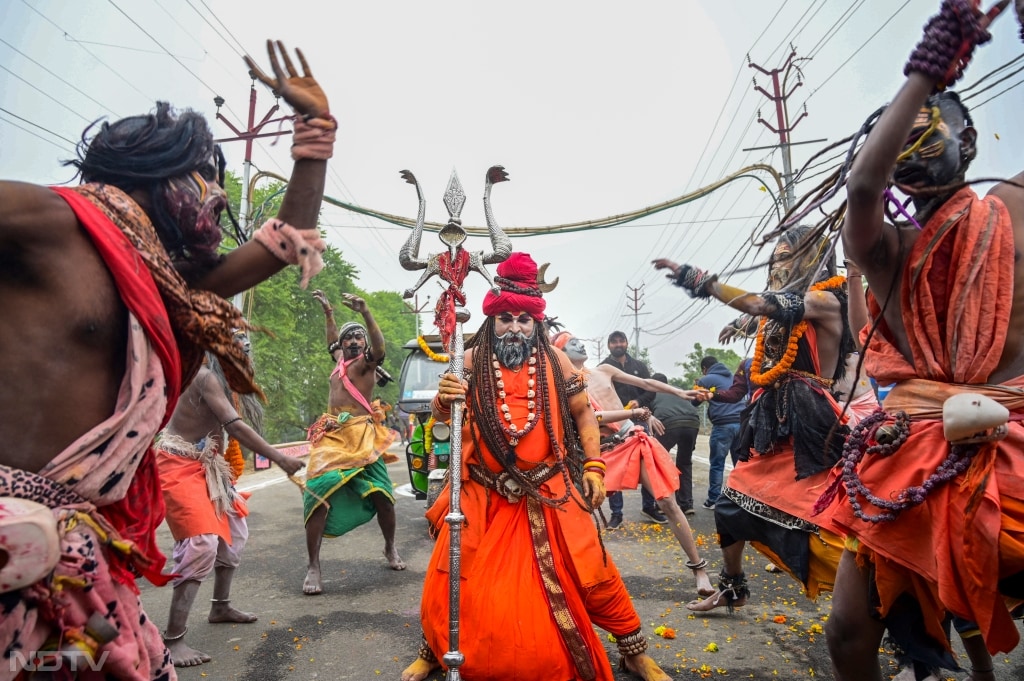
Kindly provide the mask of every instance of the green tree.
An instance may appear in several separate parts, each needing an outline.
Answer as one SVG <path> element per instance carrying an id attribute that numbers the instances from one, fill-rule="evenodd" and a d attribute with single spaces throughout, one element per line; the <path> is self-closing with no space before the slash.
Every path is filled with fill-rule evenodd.
<path id="1" fill-rule="evenodd" d="M 676 362 L 676 366 L 681 368 L 683 375 L 681 381 L 672 383 L 682 388 L 692 388 L 697 380 L 703 375 L 700 364 L 703 357 L 710 355 L 714 356 L 730 370 L 734 372 L 744 358 L 732 350 L 723 348 L 703 348 L 700 343 L 695 343 L 693 349 L 682 362 Z"/>
<path id="2" fill-rule="evenodd" d="M 266 396 L 264 436 L 273 443 L 304 439 L 307 426 L 326 409 L 329 392 L 329 376 L 336 364 L 328 352 L 324 314 L 308 290 L 299 288 L 299 271 L 289 267 L 250 291 L 243 309 L 252 325 L 258 329 L 252 339 L 256 379 Z M 309 286 L 324 290 L 332 302 L 339 327 L 347 321 L 362 321 L 361 317 L 341 304 L 341 294 L 347 292 L 361 296 L 366 300 L 385 338 L 386 358 L 383 366 L 397 381 L 377 390 L 374 396 L 392 404 L 397 400 L 397 384 L 404 355 L 401 348 L 415 333 L 415 321 L 412 315 L 402 313 L 406 308 L 399 293 L 388 291 L 366 292 L 358 287 L 358 270 L 344 259 L 341 250 L 329 246 L 324 254 L 324 268 Z M 253 219 L 249 232 L 278 211 L 284 187 L 280 182 L 254 190 L 251 200 Z M 230 202 L 237 216 L 242 183 L 230 172 L 225 183 Z M 236 243 L 229 229 L 224 248 L 234 248 Z"/>

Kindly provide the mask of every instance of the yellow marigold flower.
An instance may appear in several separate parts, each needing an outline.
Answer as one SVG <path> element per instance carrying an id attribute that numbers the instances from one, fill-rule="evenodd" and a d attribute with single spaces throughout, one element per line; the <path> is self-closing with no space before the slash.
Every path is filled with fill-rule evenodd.
<path id="1" fill-rule="evenodd" d="M 719 648 L 717 644 L 711 641 L 704 649 L 705 652 L 718 652 Z"/>

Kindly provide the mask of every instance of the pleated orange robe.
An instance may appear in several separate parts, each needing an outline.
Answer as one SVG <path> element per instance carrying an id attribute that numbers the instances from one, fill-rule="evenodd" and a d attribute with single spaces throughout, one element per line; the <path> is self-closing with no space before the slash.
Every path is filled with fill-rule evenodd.
<path id="1" fill-rule="evenodd" d="M 461 611 L 459 648 L 466 656 L 459 673 L 468 681 L 575 681 L 590 680 L 611 681 L 613 677 L 608 658 L 593 625 L 620 636 L 636 631 L 642 626 L 613 561 L 601 548 L 598 532 L 576 489 L 570 486 L 568 499 L 554 508 L 524 497 L 514 503 L 470 478 L 469 467 L 480 464 L 496 474 L 503 470 L 501 463 L 487 449 L 477 449 L 474 439 L 484 447 L 471 413 L 464 429 L 461 509 L 466 518 L 461 537 Z M 439 533 L 425 578 L 421 608 L 424 637 L 439 660 L 449 648 L 449 526 L 443 521 L 451 506 L 448 487 L 426 514 Z M 557 406 L 546 402 L 537 409 L 540 422 L 516 447 L 519 468 L 527 470 L 542 462 L 555 463 L 565 452 Z M 520 427 L 527 422 L 527 369 L 515 373 L 502 368 L 506 399 L 515 424 Z M 539 486 L 544 497 L 560 500 L 567 492 L 567 478 L 559 474 Z M 554 452 L 541 410 L 555 409 L 551 416 L 560 452 Z M 549 395 L 557 395 L 553 379 L 548 375 Z M 495 398 L 494 409 L 499 410 L 500 401 Z"/>
<path id="2" fill-rule="evenodd" d="M 1015 249 L 1011 220 L 1003 203 L 996 197 L 979 198 L 967 187 L 952 197 L 924 227 L 903 268 L 901 297 L 903 321 L 913 357 L 908 361 L 897 348 L 883 323 L 868 347 L 865 363 L 868 373 L 882 383 L 898 382 L 883 404 L 889 413 L 904 409 L 913 419 L 909 439 L 890 457 L 865 455 L 857 471 L 871 493 L 888 500 L 910 486 L 919 486 L 949 454 L 941 423 L 943 400 L 959 391 L 980 392 L 1000 401 L 1012 411 L 1009 436 L 1000 442 L 983 444 L 966 472 L 931 491 L 921 505 L 903 511 L 893 522 L 870 523 L 857 518 L 845 497 L 834 510 L 833 521 L 858 541 L 860 553 L 874 563 L 883 616 L 901 593 L 910 593 L 922 606 L 929 635 L 949 647 L 941 622 L 946 610 L 978 624 L 990 652 L 1010 651 L 1020 638 L 1001 593 L 999 581 L 1024 570 L 1024 431 L 1019 419 L 1024 412 L 1024 376 L 1002 385 L 986 384 L 1003 353 L 1012 301 Z M 877 300 L 869 299 L 873 317 L 880 315 Z M 860 499 L 865 511 L 875 514 L 880 511 Z"/>

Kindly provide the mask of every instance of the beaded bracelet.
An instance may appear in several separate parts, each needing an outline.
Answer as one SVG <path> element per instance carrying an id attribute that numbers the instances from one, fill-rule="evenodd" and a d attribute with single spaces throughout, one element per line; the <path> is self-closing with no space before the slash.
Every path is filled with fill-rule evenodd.
<path id="1" fill-rule="evenodd" d="M 911 54 L 904 69 L 904 76 L 917 71 L 935 82 L 940 90 L 952 84 L 961 77 L 964 69 L 970 60 L 975 47 L 991 40 L 991 35 L 981 24 L 979 16 L 968 0 L 944 0 L 938 14 L 931 17 L 925 26 L 922 38 Z"/>
<path id="2" fill-rule="evenodd" d="M 440 399 L 440 392 L 434 396 L 434 397 L 431 403 L 433 409 L 439 413 L 444 414 L 451 414 L 451 407 L 443 405 Z"/>

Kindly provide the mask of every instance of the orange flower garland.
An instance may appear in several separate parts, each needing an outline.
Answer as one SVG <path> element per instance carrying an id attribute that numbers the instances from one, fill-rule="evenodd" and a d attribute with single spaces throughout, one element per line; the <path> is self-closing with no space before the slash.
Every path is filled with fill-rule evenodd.
<path id="1" fill-rule="evenodd" d="M 240 477 L 244 470 L 244 456 L 239 442 L 234 438 L 229 438 L 228 442 L 228 446 L 224 454 L 224 457 L 230 466 L 233 479 L 236 480 Z"/>
<path id="2" fill-rule="evenodd" d="M 760 386 L 772 385 L 786 373 L 790 370 L 798 352 L 798 342 L 806 331 L 808 322 L 802 321 L 795 325 L 791 332 L 786 350 L 779 362 L 769 370 L 762 374 L 761 369 L 764 358 L 764 346 L 765 340 L 764 327 L 768 320 L 763 316 L 759 323 L 759 329 L 755 346 L 754 356 L 752 360 L 750 377 L 753 382 Z M 846 281 L 845 277 L 840 275 L 815 284 L 809 290 L 814 291 L 823 291 L 841 287 Z"/>

